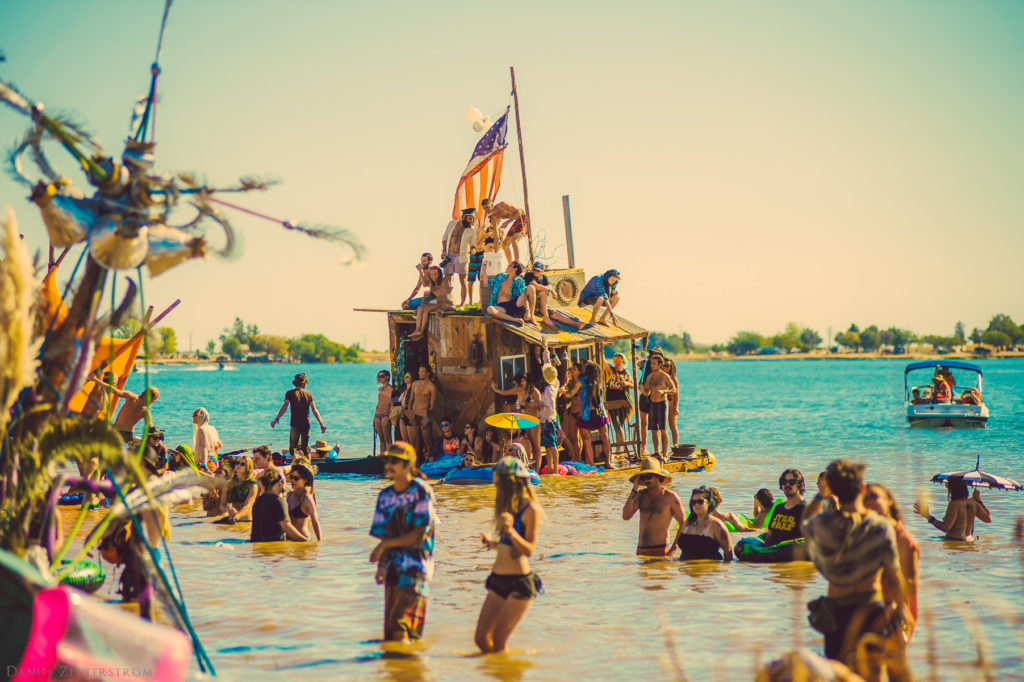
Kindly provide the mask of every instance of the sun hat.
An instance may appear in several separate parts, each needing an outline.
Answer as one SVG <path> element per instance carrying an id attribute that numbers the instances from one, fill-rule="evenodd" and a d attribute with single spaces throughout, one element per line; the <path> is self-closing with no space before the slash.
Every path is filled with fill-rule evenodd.
<path id="1" fill-rule="evenodd" d="M 323 440 L 316 440 L 313 446 L 313 450 L 320 452 L 329 452 L 332 448 Z"/>
<path id="2" fill-rule="evenodd" d="M 545 381 L 549 384 L 553 384 L 557 382 L 557 370 L 553 365 L 549 364 L 544 364 L 542 367 L 542 375 Z"/>
<path id="3" fill-rule="evenodd" d="M 670 482 L 672 480 L 670 476 L 664 472 L 662 461 L 656 457 L 646 457 L 640 471 L 632 475 L 628 481 L 633 482 L 638 478 L 648 474 L 652 474 L 662 478 L 664 483 Z"/>
<path id="4" fill-rule="evenodd" d="M 510 476 L 529 479 L 531 475 L 525 464 L 521 461 L 511 456 L 505 456 L 496 463 L 494 467 L 494 472 L 501 476 Z M 512 444 L 517 445 L 521 448 L 522 446 L 518 444 Z"/>
<path id="5" fill-rule="evenodd" d="M 409 443 L 402 441 L 395 441 L 384 454 L 387 456 L 396 457 L 415 464 L 417 457 L 414 447 Z"/>

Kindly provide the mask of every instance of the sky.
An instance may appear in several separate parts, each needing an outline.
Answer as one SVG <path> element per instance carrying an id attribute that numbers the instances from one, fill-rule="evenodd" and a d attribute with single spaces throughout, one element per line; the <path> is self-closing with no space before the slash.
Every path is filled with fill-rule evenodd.
<path id="1" fill-rule="evenodd" d="M 613 267 L 622 271 L 620 315 L 652 330 L 689 333 L 698 343 L 724 342 L 741 329 L 772 335 L 791 321 L 833 335 L 854 323 L 950 335 L 956 322 L 983 328 L 997 312 L 1024 319 L 1020 258 L 1024 251 L 1024 129 L 1018 117 L 1024 108 L 1024 5 L 1018 2 L 886 1 L 672 2 L 537 1 L 511 3 L 175 0 L 164 39 L 157 116 L 157 171 L 195 171 L 220 186 L 257 172 L 282 181 L 265 193 L 233 197 L 249 208 L 292 220 L 337 225 L 357 232 L 370 253 L 357 267 L 341 265 L 347 253 L 239 213 L 228 214 L 244 245 L 235 261 L 191 261 L 143 283 L 147 306 L 183 302 L 164 322 L 176 329 L 180 348 L 202 348 L 238 316 L 273 335 L 322 333 L 335 340 L 379 349 L 387 346 L 385 316 L 351 309 L 394 307 L 410 293 L 418 254 L 438 250 L 458 180 L 478 137 L 463 114 L 472 105 L 496 119 L 510 102 L 509 66 L 516 67 L 531 212 L 539 252 L 554 267 L 565 265 L 562 195 L 570 196 L 577 265 L 593 276 Z M 160 0 L 0 2 L 0 77 L 52 111 L 72 112 L 115 156 L 122 149 L 133 101 L 146 93 L 163 4 Z M 0 177 L 0 207 L 11 205 L 31 249 L 46 249 L 45 230 L 22 185 Z M 522 206 L 524 187 L 512 133 L 499 198 Z M 0 107 L 0 143 L 9 148 L 28 126 L 23 115 Z M 72 159 L 53 148 L 49 157 L 74 178 Z"/>

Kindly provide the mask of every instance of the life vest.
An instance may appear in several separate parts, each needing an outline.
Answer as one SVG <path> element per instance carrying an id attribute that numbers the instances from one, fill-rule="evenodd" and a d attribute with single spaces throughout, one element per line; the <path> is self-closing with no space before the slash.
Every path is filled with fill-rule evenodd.
<path id="1" fill-rule="evenodd" d="M 950 386 L 943 380 L 938 382 L 935 387 L 933 395 L 932 402 L 949 402 L 951 398 Z"/>

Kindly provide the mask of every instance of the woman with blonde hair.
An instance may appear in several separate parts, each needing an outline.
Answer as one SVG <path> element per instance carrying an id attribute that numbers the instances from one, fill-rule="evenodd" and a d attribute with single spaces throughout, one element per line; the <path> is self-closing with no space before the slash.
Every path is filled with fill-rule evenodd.
<path id="1" fill-rule="evenodd" d="M 475 642 L 483 653 L 501 652 L 506 649 L 511 634 L 530 608 L 535 597 L 543 591 L 541 579 L 530 569 L 529 558 L 536 549 L 539 521 L 544 514 L 530 480 L 530 473 L 524 463 L 512 457 L 504 457 L 494 467 L 493 478 L 496 491 L 494 519 L 497 538 L 482 532 L 481 538 L 485 547 L 496 550 L 497 554 L 492 570 L 485 583 L 488 592 L 482 607 L 475 634 Z"/>
<path id="2" fill-rule="evenodd" d="M 257 496 L 257 487 L 254 475 L 254 464 L 252 458 L 244 455 L 233 459 L 233 471 L 231 481 L 225 493 L 225 497 L 222 505 L 228 515 L 223 521 L 229 523 L 252 520 L 252 508 Z"/>

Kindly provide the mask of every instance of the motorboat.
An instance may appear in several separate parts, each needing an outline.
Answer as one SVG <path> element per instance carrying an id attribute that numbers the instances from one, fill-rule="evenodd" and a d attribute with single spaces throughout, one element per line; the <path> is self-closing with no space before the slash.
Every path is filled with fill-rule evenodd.
<path id="1" fill-rule="evenodd" d="M 989 417 L 989 408 L 982 401 L 982 369 L 976 364 L 951 359 L 922 361 L 908 364 L 904 371 L 905 389 L 905 402 L 907 419 L 911 426 L 969 428 L 984 427 Z M 938 377 L 949 386 L 949 400 L 941 400 L 936 391 Z"/>

